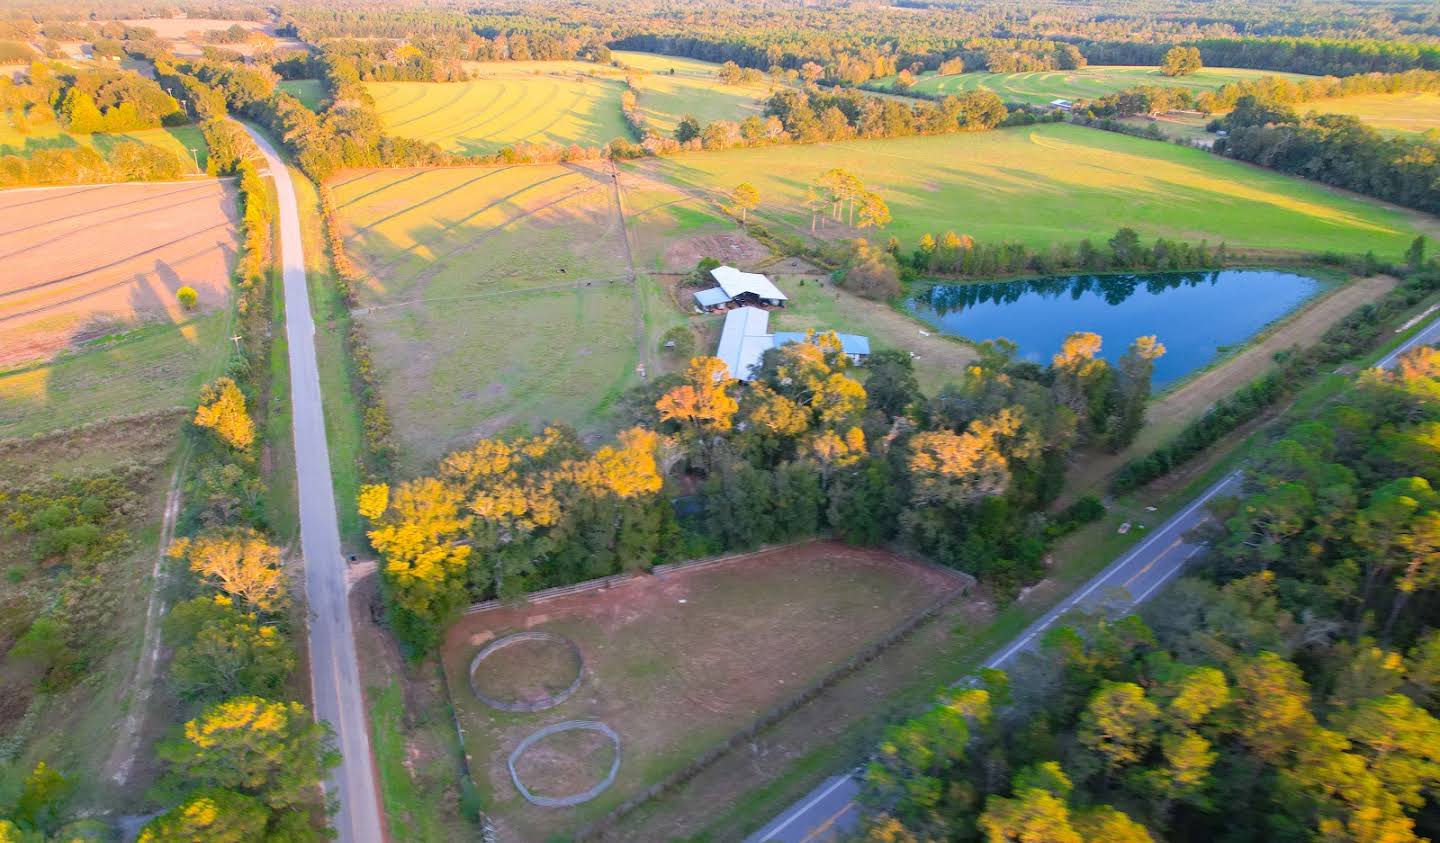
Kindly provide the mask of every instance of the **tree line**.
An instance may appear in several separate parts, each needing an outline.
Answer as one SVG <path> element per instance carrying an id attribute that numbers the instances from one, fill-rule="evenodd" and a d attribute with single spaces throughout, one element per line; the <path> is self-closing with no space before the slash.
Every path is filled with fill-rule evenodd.
<path id="1" fill-rule="evenodd" d="M 1303 118 L 1284 105 L 1266 103 L 1249 96 L 1240 98 L 1234 109 L 1219 122 L 1229 136 L 1217 139 L 1213 149 L 1218 154 L 1322 182 L 1434 214 L 1440 212 L 1440 141 L 1386 137 L 1353 116 L 1311 113 Z"/>
<path id="2" fill-rule="evenodd" d="M 382 574 L 394 629 L 411 648 L 432 647 L 445 626 L 465 604 L 685 559 L 808 537 L 826 531 L 857 544 L 899 543 L 940 563 L 979 575 L 1005 596 L 1041 575 L 1047 543 L 1104 509 L 1093 502 L 1049 517 L 1043 511 L 1060 492 L 1068 454 L 1079 448 L 1121 448 L 1139 431 L 1155 361 L 1165 350 L 1153 337 L 1141 337 L 1114 367 L 1100 357 L 1101 337 L 1076 333 L 1048 367 L 1017 361 L 1014 346 L 990 342 L 958 383 L 929 398 L 920 392 L 908 354 L 881 350 L 869 357 L 863 386 L 833 334 L 817 334 L 766 353 L 750 384 L 737 382 L 718 358 L 695 357 L 685 372 L 656 378 L 624 397 L 621 414 L 633 424 L 611 444 L 589 449 L 568 429 L 552 427 L 530 436 L 484 439 L 443 459 L 436 473 L 404 482 L 364 487 L 357 508 L 370 523 L 369 540 L 384 559 Z"/>
<path id="3" fill-rule="evenodd" d="M 1022 655 L 1008 674 L 983 670 L 972 687 L 945 692 L 935 707 L 887 731 L 866 771 L 861 801 L 870 811 L 861 837 L 870 841 L 1035 840 L 1093 843 L 1124 841 L 1420 841 L 1437 831 L 1429 805 L 1440 779 L 1440 632 L 1436 630 L 1440 523 L 1435 428 L 1440 422 L 1440 353 L 1423 348 L 1408 355 L 1394 373 L 1366 373 L 1313 417 L 1299 419 L 1251 461 L 1240 496 L 1211 504 L 1212 518 L 1203 529 L 1209 548 L 1184 577 L 1135 617 L 1080 616 L 1047 631 L 1035 654 Z"/>

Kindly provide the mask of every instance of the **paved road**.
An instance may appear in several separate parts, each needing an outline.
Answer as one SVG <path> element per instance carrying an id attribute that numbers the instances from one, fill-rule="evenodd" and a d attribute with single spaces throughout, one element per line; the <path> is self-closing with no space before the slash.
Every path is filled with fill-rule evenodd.
<path id="1" fill-rule="evenodd" d="M 1377 363 L 1376 368 L 1388 369 L 1393 367 L 1401 355 L 1410 350 L 1421 345 L 1432 345 L 1440 343 L 1440 316 L 1436 316 L 1431 322 Z"/>
<path id="2" fill-rule="evenodd" d="M 1182 571 L 1185 563 L 1203 548 L 1185 541 L 1185 534 L 1209 518 L 1205 505 L 1216 496 L 1238 493 L 1242 474 L 1238 471 L 1228 474 L 1069 597 L 1027 627 L 1025 631 L 984 663 L 985 668 L 1002 668 L 1036 644 L 1038 638 L 1066 613 L 1076 609 L 1096 610 L 1109 609 L 1119 614 L 1146 600 Z M 833 838 L 838 832 L 855 830 L 861 814 L 854 800 L 861 787 L 854 771 L 827 779 L 765 827 L 746 839 L 746 843 L 815 843 Z"/>
<path id="3" fill-rule="evenodd" d="M 315 326 L 310 311 L 298 209 L 289 171 L 268 141 L 254 130 L 246 127 L 265 155 L 277 192 L 294 433 L 306 595 L 309 607 L 309 651 L 315 714 L 334 728 L 342 762 L 326 785 L 327 793 L 340 802 L 335 822 L 341 843 L 381 843 L 383 836 L 364 705 L 348 608 L 345 564 L 340 544 L 314 341 Z"/>

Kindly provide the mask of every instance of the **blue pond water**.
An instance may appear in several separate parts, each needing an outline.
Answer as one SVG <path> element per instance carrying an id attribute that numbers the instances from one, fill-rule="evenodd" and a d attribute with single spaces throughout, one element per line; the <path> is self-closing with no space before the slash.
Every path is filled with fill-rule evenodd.
<path id="1" fill-rule="evenodd" d="M 1165 385 L 1207 365 L 1230 346 L 1237 346 L 1323 289 L 1324 283 L 1306 276 L 1270 270 L 1222 270 L 1218 271 L 1095 276 L 1064 276 L 1009 282 L 938 285 L 918 293 L 907 305 L 913 314 L 945 333 L 978 341 L 1003 337 L 1017 343 L 1020 358 L 1044 364 L 1058 351 L 1064 338 L 1075 331 L 1091 331 L 1103 337 L 1103 356 L 1114 362 L 1137 336 L 1155 334 L 1167 348 L 1167 354 L 1155 363 L 1154 384 Z"/>

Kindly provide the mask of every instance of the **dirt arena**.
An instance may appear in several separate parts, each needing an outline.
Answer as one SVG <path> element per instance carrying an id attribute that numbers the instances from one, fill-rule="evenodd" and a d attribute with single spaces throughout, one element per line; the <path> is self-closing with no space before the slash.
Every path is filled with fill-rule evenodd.
<path id="1" fill-rule="evenodd" d="M 200 294 L 196 314 L 215 309 L 225 304 L 238 245 L 235 191 L 230 181 L 198 179 L 192 182 L 65 187 L 0 192 L 0 315 L 0 368 L 49 356 L 74 344 L 142 324 L 181 321 L 195 314 L 185 312 L 175 296 L 179 287 L 190 286 Z"/>

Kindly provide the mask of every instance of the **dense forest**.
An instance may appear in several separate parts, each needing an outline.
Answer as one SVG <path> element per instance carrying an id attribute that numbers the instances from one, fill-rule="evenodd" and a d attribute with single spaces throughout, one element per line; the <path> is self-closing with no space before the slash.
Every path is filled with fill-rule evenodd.
<path id="1" fill-rule="evenodd" d="M 986 671 L 967 689 L 948 692 L 936 708 L 890 731 L 866 774 L 864 801 L 875 813 L 865 836 L 872 841 L 968 840 L 1123 841 L 1417 841 L 1438 831 L 1426 801 L 1440 783 L 1440 630 L 1436 630 L 1440 553 L 1440 449 L 1440 353 L 1423 347 L 1405 358 L 1393 373 L 1366 372 L 1335 402 L 1276 437 L 1249 465 L 1242 496 L 1212 504 L 1213 518 L 1203 529 L 1211 548 L 1183 579 L 1136 618 L 1081 617 L 1049 631 L 1042 647 L 1007 675 Z"/>

